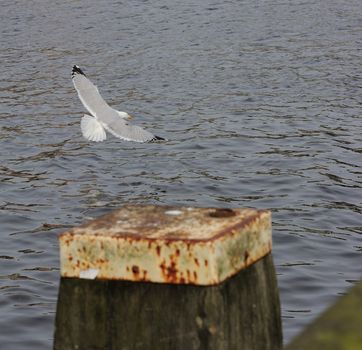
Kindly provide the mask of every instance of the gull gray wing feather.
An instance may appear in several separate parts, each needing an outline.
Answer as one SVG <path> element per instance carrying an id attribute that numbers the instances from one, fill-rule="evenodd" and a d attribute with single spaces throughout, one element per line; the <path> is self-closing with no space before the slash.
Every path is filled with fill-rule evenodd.
<path id="1" fill-rule="evenodd" d="M 78 66 L 74 66 L 72 72 L 72 78 L 74 86 L 78 93 L 78 95 L 85 108 L 94 116 L 99 119 L 103 115 L 113 114 L 118 115 L 116 111 L 107 104 L 100 94 L 97 87 L 87 78 L 83 72 Z"/>
<path id="2" fill-rule="evenodd" d="M 106 115 L 108 116 L 103 116 L 100 120 L 105 129 L 117 137 L 129 141 L 143 142 L 152 141 L 157 139 L 153 134 L 149 132 L 138 126 L 130 124 L 124 119 L 117 115 Z"/>

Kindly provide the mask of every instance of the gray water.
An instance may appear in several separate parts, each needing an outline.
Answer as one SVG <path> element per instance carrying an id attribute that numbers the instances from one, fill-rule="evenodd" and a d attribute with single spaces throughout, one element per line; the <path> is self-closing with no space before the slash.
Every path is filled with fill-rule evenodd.
<path id="1" fill-rule="evenodd" d="M 126 1 L 30 1 L 2 0 L 0 14 L 0 126 L 0 343 L 2 349 L 51 349 L 59 274 L 58 233 L 127 203 L 175 204 L 197 206 L 270 208 L 273 213 L 273 253 L 280 289 L 285 343 L 290 340 L 361 277 L 362 247 L 361 200 L 362 169 L 361 86 L 362 5 L 359 0 L 273 1 Z M 84 110 L 71 83 L 70 74 L 73 63 L 81 66 L 113 107 L 131 113 L 138 124 L 170 140 L 166 143 L 142 144 L 121 141 L 111 136 L 104 143 L 90 143 L 82 138 L 79 123 Z"/>

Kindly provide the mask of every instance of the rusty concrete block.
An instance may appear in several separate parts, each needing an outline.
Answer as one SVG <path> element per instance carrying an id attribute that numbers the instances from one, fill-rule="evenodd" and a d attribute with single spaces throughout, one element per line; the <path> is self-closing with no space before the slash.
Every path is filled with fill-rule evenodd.
<path id="1" fill-rule="evenodd" d="M 60 246 L 61 274 L 64 277 L 91 278 L 114 280 L 145 281 L 163 283 L 207 285 L 217 284 L 258 260 L 271 251 L 271 213 L 265 210 L 245 209 L 196 208 L 144 205 L 127 205 L 106 215 L 63 233 L 59 236 Z"/>

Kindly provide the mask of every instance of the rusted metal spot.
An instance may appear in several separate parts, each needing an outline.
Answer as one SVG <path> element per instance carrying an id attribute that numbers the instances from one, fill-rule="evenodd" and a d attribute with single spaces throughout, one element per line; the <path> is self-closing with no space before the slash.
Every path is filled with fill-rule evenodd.
<path id="1" fill-rule="evenodd" d="M 208 214 L 210 217 L 217 218 L 221 218 L 232 217 L 236 215 L 236 214 L 232 209 L 226 208 L 224 209 L 216 209 Z"/>
<path id="2" fill-rule="evenodd" d="M 159 265 L 161 269 L 163 277 L 167 276 L 167 268 L 166 263 L 165 261 L 161 261 L 163 262 Z"/>
<path id="3" fill-rule="evenodd" d="M 138 275 L 139 274 L 139 270 L 140 270 L 138 266 L 134 265 L 133 264 L 132 269 L 133 274 Z"/>
<path id="4" fill-rule="evenodd" d="M 104 259 L 99 258 L 101 259 L 98 259 L 95 261 L 101 265 L 106 263 L 108 261 Z"/>
<path id="5" fill-rule="evenodd" d="M 195 271 L 193 273 L 195 283 L 197 280 L 197 272 Z"/>
<path id="6" fill-rule="evenodd" d="M 167 267 L 168 278 L 172 280 L 176 280 L 177 274 L 178 271 L 176 267 L 176 263 L 175 262 L 171 262 L 170 266 Z"/>
<path id="7" fill-rule="evenodd" d="M 162 274 L 164 277 L 166 282 L 172 283 L 176 283 L 178 280 L 178 271 L 176 267 L 176 263 L 173 261 L 169 264 L 171 265 L 166 265 L 166 263 L 164 260 L 160 265 L 161 271 L 162 269 Z"/>

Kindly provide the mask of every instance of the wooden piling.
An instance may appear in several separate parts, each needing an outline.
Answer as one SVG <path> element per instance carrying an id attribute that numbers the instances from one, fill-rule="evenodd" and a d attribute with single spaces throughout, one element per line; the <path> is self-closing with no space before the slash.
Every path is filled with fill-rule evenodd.
<path id="1" fill-rule="evenodd" d="M 180 208 L 148 206 L 127 206 L 106 216 L 62 234 L 60 238 L 62 275 L 57 308 L 54 350 L 87 349 L 183 349 L 192 350 L 241 349 L 282 349 L 282 337 L 279 299 L 274 268 L 271 253 L 271 221 L 269 212 L 247 209 Z"/>

